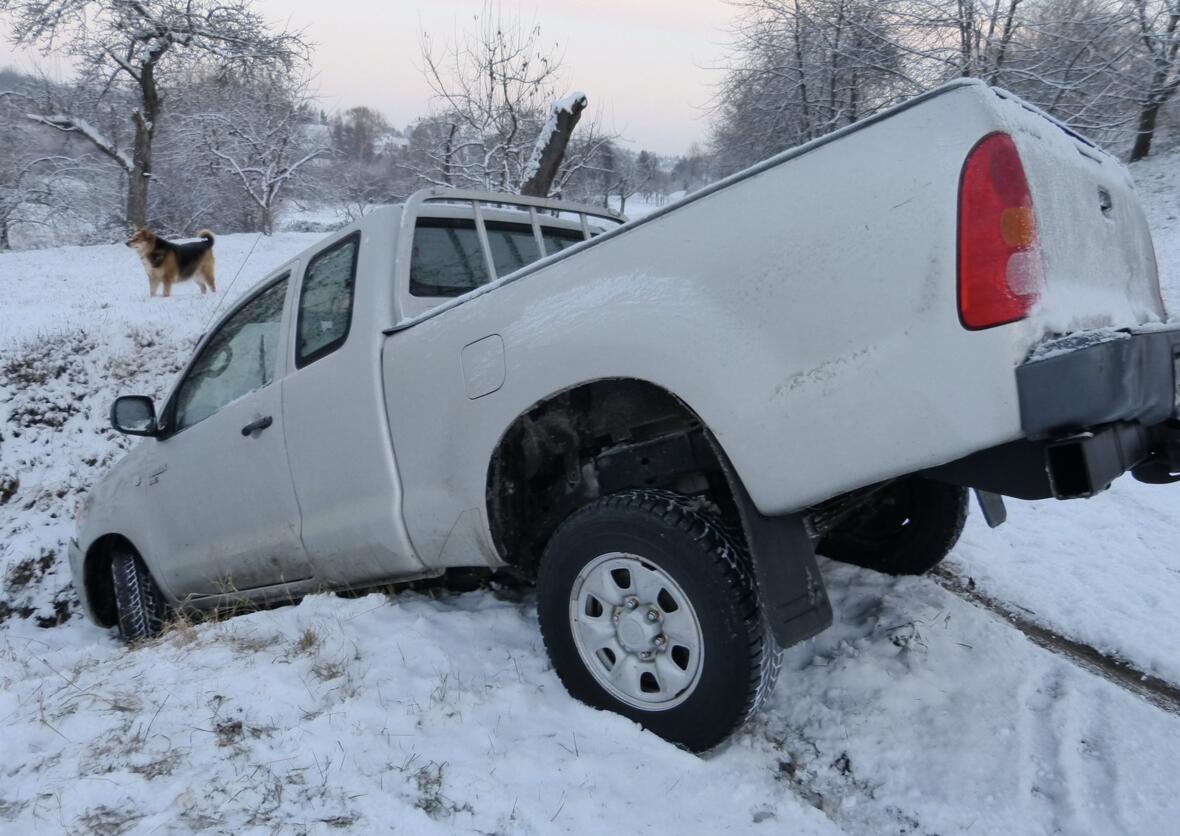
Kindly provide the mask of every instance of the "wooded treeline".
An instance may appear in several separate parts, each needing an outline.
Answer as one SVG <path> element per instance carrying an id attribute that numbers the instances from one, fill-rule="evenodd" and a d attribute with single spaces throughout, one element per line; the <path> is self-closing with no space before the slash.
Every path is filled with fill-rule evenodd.
<path id="1" fill-rule="evenodd" d="M 733 33 L 731 59 L 716 95 L 712 141 L 719 173 L 729 172 L 848 124 L 957 77 L 975 77 L 1013 92 L 1132 162 L 1148 155 L 1161 131 L 1167 142 L 1176 131 L 1176 94 L 1180 81 L 1180 0 L 734 0 L 739 13 Z"/>
<path id="2" fill-rule="evenodd" d="M 513 191 L 543 189 L 552 195 L 626 208 L 630 199 L 659 203 L 958 77 L 969 76 L 1009 89 L 1127 159 L 1141 158 L 1175 141 L 1180 105 L 1180 0 L 738 0 L 727 62 L 718 71 L 706 143 L 676 158 L 631 149 L 594 116 L 595 92 L 569 93 L 557 49 L 539 30 L 489 5 L 470 28 L 446 42 L 423 33 L 420 65 L 435 95 L 429 111 L 407 126 L 395 127 L 374 107 L 356 107 L 330 114 L 321 110 L 307 81 L 313 74 L 313 52 L 305 33 L 269 26 L 246 0 L 0 0 L 0 14 L 17 42 L 74 62 L 68 83 L 0 70 L 0 240 L 0 248 L 112 240 L 137 223 L 179 236 L 205 225 L 223 232 L 276 230 L 284 206 L 289 229 L 326 230 L 429 184 Z M 576 123 L 558 166 L 544 147 L 551 130 Z"/>

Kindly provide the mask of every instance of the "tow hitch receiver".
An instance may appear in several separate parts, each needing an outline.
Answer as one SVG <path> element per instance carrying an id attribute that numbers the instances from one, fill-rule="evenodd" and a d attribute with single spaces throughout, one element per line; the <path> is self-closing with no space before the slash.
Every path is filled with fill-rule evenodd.
<path id="1" fill-rule="evenodd" d="M 1047 443 L 1045 447 L 1045 465 L 1053 495 L 1057 499 L 1088 498 L 1106 490 L 1115 479 L 1147 458 L 1151 449 L 1148 431 L 1140 426 L 1129 424 L 1116 424 L 1100 430 L 1083 432 Z"/>

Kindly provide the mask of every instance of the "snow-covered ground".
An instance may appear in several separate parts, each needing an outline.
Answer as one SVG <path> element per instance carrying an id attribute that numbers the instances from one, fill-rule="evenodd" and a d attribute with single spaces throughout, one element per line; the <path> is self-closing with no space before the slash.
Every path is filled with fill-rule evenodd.
<path id="1" fill-rule="evenodd" d="M 378 832 L 588 833 L 623 827 L 637 833 L 747 831 L 818 833 L 1150 833 L 1174 831 L 1180 805 L 1173 788 L 1180 771 L 1180 718 L 1031 642 L 1006 622 L 927 578 L 898 580 L 824 561 L 837 615 L 832 630 L 790 651 L 774 701 L 755 723 L 718 751 L 699 758 L 675 749 L 618 716 L 592 710 L 569 699 L 544 658 L 531 597 L 498 590 L 430 597 L 416 592 L 345 599 L 321 594 L 294 606 L 174 630 L 162 641 L 128 651 L 77 615 L 63 558 L 76 498 L 130 443 L 105 427 L 109 402 L 118 391 L 162 394 L 215 310 L 318 237 L 288 233 L 271 239 L 229 235 L 218 239 L 219 283 L 230 293 L 204 297 L 184 286 L 172 300 L 150 299 L 136 256 L 121 245 L 0 255 L 0 727 L 0 832 Z M 1125 479 L 1099 498 L 1083 502 L 1010 503 L 1010 523 L 991 532 L 974 516 L 946 568 L 1027 619 L 1180 686 L 1180 486 L 1150 487 Z M 1172 309 L 1180 310 L 1180 154 L 1137 166 Z"/>

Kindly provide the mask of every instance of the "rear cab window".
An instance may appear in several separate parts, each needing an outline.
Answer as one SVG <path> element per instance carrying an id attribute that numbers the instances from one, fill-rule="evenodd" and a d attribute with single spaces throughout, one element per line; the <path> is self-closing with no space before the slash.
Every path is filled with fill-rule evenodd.
<path id="1" fill-rule="evenodd" d="M 418 221 L 414 234 L 410 273 L 410 293 L 416 296 L 457 296 L 489 282 L 484 258 L 473 220 L 433 218 L 423 218 Z"/>
<path id="2" fill-rule="evenodd" d="M 438 218 L 424 217 L 417 220 L 414 233 L 410 269 L 410 294 L 419 297 L 456 297 L 487 284 L 491 279 L 475 221 L 471 218 Z M 543 254 L 531 224 L 489 219 L 484 222 L 488 245 L 496 277 L 501 277 L 520 269 L 541 258 Z M 541 225 L 540 229 L 546 255 L 551 255 L 584 240 L 583 231 Z"/>

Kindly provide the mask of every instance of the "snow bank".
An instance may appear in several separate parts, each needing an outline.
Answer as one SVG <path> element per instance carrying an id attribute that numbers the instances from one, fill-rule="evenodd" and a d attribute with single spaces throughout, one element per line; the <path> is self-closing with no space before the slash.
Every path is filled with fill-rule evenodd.
<path id="1" fill-rule="evenodd" d="M 104 427 L 111 397 L 122 391 L 163 394 L 220 300 L 181 286 L 176 298 L 150 300 L 138 258 L 124 247 L 93 247 L 0 255 L 0 718 L 5 730 L 5 778 L 0 787 L 0 831 L 192 832 L 373 831 L 583 833 L 624 826 L 639 833 L 746 831 L 818 833 L 1168 832 L 1180 811 L 1172 784 L 1180 769 L 1180 720 L 1030 642 L 1000 619 L 952 595 L 928 579 L 894 579 L 822 561 L 837 613 L 833 630 L 789 652 L 777 694 L 755 724 L 703 759 L 678 751 L 620 717 L 569 700 L 548 665 L 535 626 L 535 602 L 492 591 L 430 598 L 415 594 L 351 599 L 315 595 L 302 604 L 178 629 L 160 641 L 130 651 L 78 616 L 63 560 L 75 499 L 130 443 Z M 973 517 L 948 566 L 1032 619 L 1180 683 L 1180 551 L 1179 487 L 1144 487 L 1123 479 L 1107 494 L 1086 502 L 1011 503 L 1010 525 L 989 531 Z M 1135 167 L 1148 206 L 1170 305 L 1180 311 L 1180 159 L 1172 156 Z M 229 296 L 236 296 L 317 238 L 287 234 L 261 241 Z M 254 242 L 252 235 L 218 238 L 219 283 L 225 288 Z"/>
<path id="2" fill-rule="evenodd" d="M 6 718 L 6 751 L 21 755 L 7 766 L 0 797 L 0 825 L 27 832 L 38 825 L 85 828 L 129 826 L 134 831 L 317 832 L 346 827 L 362 832 L 589 833 L 626 823 L 630 832 L 693 832 L 720 818 L 747 826 L 756 821 L 804 834 L 838 833 L 826 818 L 781 786 L 758 752 L 740 748 L 714 761 L 700 759 L 653 737 L 617 715 L 599 712 L 568 699 L 546 662 L 531 606 L 484 593 L 433 601 L 411 593 L 389 600 L 379 594 L 348 601 L 315 595 L 298 606 L 175 631 L 164 640 L 127 653 L 94 627 L 35 632 L 19 627 L 0 640 L 0 717 Z"/>

